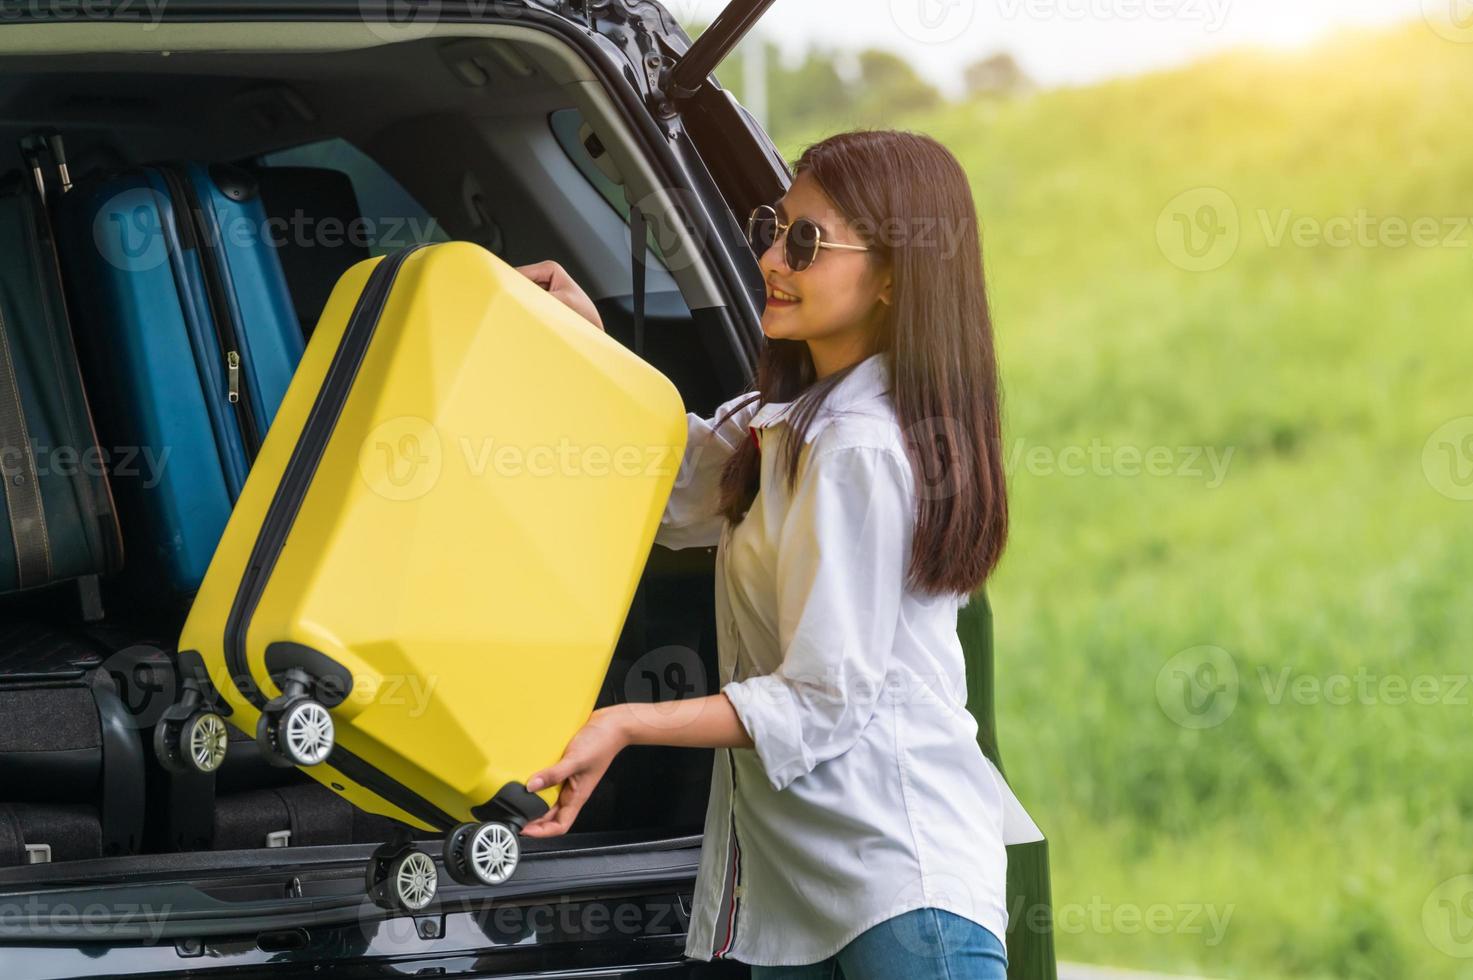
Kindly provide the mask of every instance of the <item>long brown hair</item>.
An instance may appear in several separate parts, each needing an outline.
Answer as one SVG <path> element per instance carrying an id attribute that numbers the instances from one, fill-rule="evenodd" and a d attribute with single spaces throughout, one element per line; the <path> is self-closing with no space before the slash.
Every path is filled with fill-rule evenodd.
<path id="1" fill-rule="evenodd" d="M 807 172 L 871 250 L 865 254 L 878 270 L 888 264 L 892 277 L 892 299 L 877 327 L 874 350 L 890 352 L 895 406 L 917 486 L 917 510 L 906 585 L 920 592 L 970 594 L 984 583 L 1001 558 L 1007 539 L 1008 513 L 1001 441 L 1000 392 L 992 326 L 984 282 L 978 221 L 968 179 L 953 153 L 925 135 L 893 130 L 862 130 L 835 135 L 806 148 L 795 166 L 795 175 Z M 803 438 L 830 390 L 854 369 L 851 365 L 818 381 L 806 341 L 769 339 L 760 356 L 754 386 L 759 403 L 797 401 L 785 419 L 794 437 L 783 443 L 779 460 L 790 488 L 796 484 Z M 719 510 L 733 524 L 741 522 L 757 493 L 761 458 L 752 440 L 743 439 L 722 470 Z"/>

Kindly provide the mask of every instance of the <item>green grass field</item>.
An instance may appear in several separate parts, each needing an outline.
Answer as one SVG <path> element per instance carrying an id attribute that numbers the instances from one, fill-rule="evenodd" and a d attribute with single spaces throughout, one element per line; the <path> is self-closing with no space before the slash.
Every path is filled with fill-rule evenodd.
<path id="1" fill-rule="evenodd" d="M 1214 977 L 1473 978 L 1473 876 L 1473 810 L 1473 499 L 1473 389 L 1473 45 L 1454 45 L 1419 25 L 1385 35 L 1347 35 L 1304 53 L 1237 53 L 1175 72 L 1011 101 L 964 103 L 895 124 L 933 134 L 956 152 L 974 181 L 1000 347 L 1014 524 L 1008 556 L 990 588 L 997 618 L 999 730 L 1011 780 L 1051 840 L 1060 958 Z M 781 137 L 790 159 L 819 132 Z"/>

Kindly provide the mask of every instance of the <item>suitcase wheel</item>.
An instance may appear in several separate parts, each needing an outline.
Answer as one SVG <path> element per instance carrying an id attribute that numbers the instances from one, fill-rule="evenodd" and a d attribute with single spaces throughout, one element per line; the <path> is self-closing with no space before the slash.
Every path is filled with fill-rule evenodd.
<path id="1" fill-rule="evenodd" d="M 495 885 L 504 882 L 513 875 L 519 862 L 519 845 L 517 835 L 509 825 L 500 822 L 460 823 L 445 839 L 444 860 L 446 870 L 456 882 L 466 885 Z"/>
<path id="2" fill-rule="evenodd" d="M 286 767 L 307 767 L 319 764 L 327 758 L 334 746 L 335 732 L 333 720 L 326 707 L 305 694 L 287 694 L 268 702 L 258 721 L 256 738 L 267 759 L 276 765 Z"/>
<path id="3" fill-rule="evenodd" d="M 366 888 L 369 898 L 378 906 L 392 912 L 418 912 L 427 907 L 436 895 L 438 887 L 438 875 L 433 859 L 426 852 L 407 842 L 401 841 L 383 845 L 376 849 L 366 869 Z"/>
<path id="4" fill-rule="evenodd" d="M 154 729 L 154 749 L 156 757 L 166 770 L 176 773 L 214 773 L 225 760 L 228 741 L 228 732 L 225 721 L 218 713 L 208 710 L 194 710 L 186 713 L 178 711 L 166 712 Z"/>

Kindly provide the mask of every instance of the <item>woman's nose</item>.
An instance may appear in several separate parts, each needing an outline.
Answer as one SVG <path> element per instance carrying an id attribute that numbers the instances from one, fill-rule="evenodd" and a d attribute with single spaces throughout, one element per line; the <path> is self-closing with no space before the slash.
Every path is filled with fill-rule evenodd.
<path id="1" fill-rule="evenodd" d="M 771 271 L 786 275 L 793 275 L 793 270 L 787 265 L 783 243 L 783 239 L 780 235 L 759 258 L 759 267 L 765 274 Z"/>

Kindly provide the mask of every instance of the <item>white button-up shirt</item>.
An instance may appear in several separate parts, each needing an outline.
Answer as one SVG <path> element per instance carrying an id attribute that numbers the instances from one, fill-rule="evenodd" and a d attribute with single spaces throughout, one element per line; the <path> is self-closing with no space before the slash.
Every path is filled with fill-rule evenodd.
<path id="1" fill-rule="evenodd" d="M 727 401 L 710 420 L 689 412 L 687 453 L 655 541 L 670 548 L 717 545 L 715 584 L 720 684 L 754 742 L 754 749 L 717 749 L 686 953 L 702 961 L 721 955 L 753 965 L 801 965 L 827 958 L 871 926 L 915 908 L 937 907 L 978 922 L 1006 942 L 1006 844 L 1042 838 L 977 742 L 977 722 L 966 709 L 965 668 L 956 622 L 964 597 L 922 595 L 904 585 L 914 523 L 915 489 L 891 395 L 889 353 L 868 357 L 831 391 L 808 432 L 792 496 L 779 466 L 777 428 L 793 402 L 745 406 L 718 428 L 716 421 L 750 393 Z M 749 437 L 763 449 L 759 492 L 743 521 L 734 527 L 715 511 L 721 468 L 741 440 Z"/>

